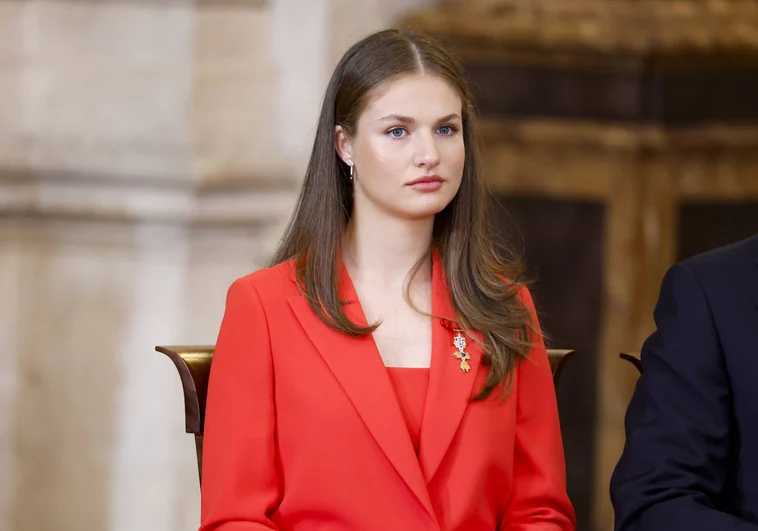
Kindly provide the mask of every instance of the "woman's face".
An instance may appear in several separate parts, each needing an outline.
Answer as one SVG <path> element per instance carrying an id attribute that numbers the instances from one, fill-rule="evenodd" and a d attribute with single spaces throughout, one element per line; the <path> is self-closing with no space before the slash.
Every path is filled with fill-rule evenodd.
<path id="1" fill-rule="evenodd" d="M 432 217 L 448 205 L 459 189 L 463 173 L 465 154 L 462 127 L 462 101 L 455 89 L 443 79 L 434 75 L 406 75 L 385 83 L 377 88 L 359 118 L 355 137 L 347 137 L 339 125 L 336 129 L 336 146 L 342 161 L 355 164 L 354 193 L 354 212 L 382 214 L 407 219 L 416 219 Z"/>

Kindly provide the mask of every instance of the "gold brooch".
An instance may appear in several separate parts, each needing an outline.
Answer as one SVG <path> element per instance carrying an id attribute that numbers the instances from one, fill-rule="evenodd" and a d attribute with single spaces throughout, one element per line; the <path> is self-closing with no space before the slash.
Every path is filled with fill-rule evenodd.
<path id="1" fill-rule="evenodd" d="M 468 360 L 472 359 L 471 355 L 464 351 L 467 345 L 465 337 L 460 333 L 461 329 L 455 329 L 457 333 L 453 340 L 453 344 L 457 350 L 452 356 L 462 361 L 459 366 L 463 373 L 470 372 L 470 367 Z"/>

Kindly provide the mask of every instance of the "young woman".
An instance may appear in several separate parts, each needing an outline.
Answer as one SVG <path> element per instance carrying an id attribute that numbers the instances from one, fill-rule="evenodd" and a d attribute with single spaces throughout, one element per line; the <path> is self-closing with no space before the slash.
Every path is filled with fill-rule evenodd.
<path id="1" fill-rule="evenodd" d="M 518 269 L 496 253 L 488 228 L 471 98 L 459 66 L 435 41 L 394 29 L 373 34 L 353 46 L 339 62 L 328 86 L 302 191 L 292 221 L 271 267 L 238 279 L 230 288 L 211 373 L 205 428 L 201 531 L 303 530 L 398 531 L 449 530 L 573 530 L 575 517 L 565 490 L 565 466 L 554 390 L 547 356 L 528 291 L 518 281 Z"/>

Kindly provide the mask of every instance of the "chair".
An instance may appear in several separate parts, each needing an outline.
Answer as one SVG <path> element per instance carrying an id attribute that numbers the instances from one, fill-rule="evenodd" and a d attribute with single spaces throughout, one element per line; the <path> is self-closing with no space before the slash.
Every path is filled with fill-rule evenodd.
<path id="1" fill-rule="evenodd" d="M 643 369 L 641 361 L 639 354 L 635 353 L 620 353 L 619 356 L 622 359 L 632 364 L 639 372 L 641 374 L 643 373 Z"/>
<path id="2" fill-rule="evenodd" d="M 203 430 L 208 382 L 212 359 L 215 346 L 157 346 L 155 350 L 168 356 L 174 364 L 179 373 L 184 395 L 185 411 L 185 431 L 194 435 L 195 439 L 198 468 L 201 483 L 202 466 Z M 559 379 L 569 358 L 573 355 L 574 351 L 570 350 L 548 350 L 548 355 L 553 375 L 554 384 L 557 388 Z"/>
<path id="3" fill-rule="evenodd" d="M 574 354 L 574 350 L 549 349 L 547 351 L 553 377 L 554 385 L 557 390 L 559 381 L 563 371 L 568 361 Z"/>
<path id="4" fill-rule="evenodd" d="M 206 400 L 211 363 L 215 346 L 156 346 L 156 351 L 164 354 L 169 357 L 178 370 L 183 390 L 185 410 L 185 431 L 190 434 L 194 434 L 199 475 L 203 474 L 201 468 L 203 444 L 203 430 Z"/>

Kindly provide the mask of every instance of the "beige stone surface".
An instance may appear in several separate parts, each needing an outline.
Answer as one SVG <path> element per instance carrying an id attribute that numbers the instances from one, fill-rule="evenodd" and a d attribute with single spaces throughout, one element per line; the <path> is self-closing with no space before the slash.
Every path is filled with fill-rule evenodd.
<path id="1" fill-rule="evenodd" d="M 188 172 L 187 157 L 190 135 L 187 112 L 192 91 L 191 75 L 193 62 L 194 8 L 191 1 L 160 4 L 117 2 L 85 2 L 63 0 L 54 2 L 24 1 L 23 48 L 18 51 L 24 73 L 23 102 L 23 128 L 11 122 L 1 126 L 6 136 L 23 141 L 30 167 L 36 170 L 86 172 L 103 176 L 124 174 L 185 176 Z"/>
<path id="2" fill-rule="evenodd" d="M 115 390 L 121 387 L 123 376 L 118 369 L 118 354 L 122 348 L 123 325 L 134 305 L 129 283 L 133 266 L 127 262 L 91 254 L 82 256 L 77 250 L 46 242 L 38 246 L 28 240 L 24 242 L 26 259 L 18 279 L 22 294 L 18 332 L 19 375 L 18 398 L 14 409 L 16 476 L 16 491 L 10 528 L 23 531 L 37 529 L 104 529 L 108 527 L 112 449 L 116 441 Z"/>
<path id="3" fill-rule="evenodd" d="M 0 334 L 0 468 L 3 472 L 0 476 L 0 528 L 7 528 L 11 517 L 15 479 L 14 438 L 14 427 L 13 412 L 18 398 L 17 394 L 19 373 L 18 368 L 19 337 L 17 331 L 20 319 L 21 289 L 17 281 L 24 261 L 22 252 L 18 245 L 6 243 L 0 240 Z M 0 95 L 0 124 L 11 123 L 22 125 L 22 105 L 23 75 L 21 53 L 23 42 L 23 4 L 4 1 L 0 3 Z M 16 149 L 0 149 L 0 164 L 15 165 L 23 163 L 23 154 Z M 7 133 L 0 130 L 0 144 L 6 144 Z M 7 227 L 6 232 L 16 232 L 11 227 Z"/>
<path id="4" fill-rule="evenodd" d="M 24 256 L 18 245 L 5 240 L 0 242 L 0 291 L 3 295 L 0 299 L 0 468 L 3 472 L 0 482 L 0 524 L 9 522 L 12 507 L 15 478 L 14 440 L 14 427 L 13 412 L 18 399 L 17 394 L 19 373 L 18 368 L 19 337 L 17 333 L 20 321 L 20 311 L 22 291 L 18 281 L 24 262 Z M 6 232 L 15 232 L 12 227 L 5 226 Z"/>
<path id="5" fill-rule="evenodd" d="M 236 175 L 255 172 L 261 161 L 265 164 L 277 158 L 271 105 L 276 93 L 273 63 L 269 61 L 266 49 L 269 36 L 271 15 L 269 9 L 252 10 L 221 2 L 217 8 L 211 4 L 201 9 L 197 14 L 195 25 L 193 85 L 190 112 L 193 135 L 195 170 L 205 178 L 213 179 L 219 176 Z"/>
<path id="6" fill-rule="evenodd" d="M 0 161 L 3 165 L 12 166 L 24 164 L 25 154 L 21 144 L 26 130 L 24 119 L 24 92 L 25 86 L 24 45 L 23 33 L 25 18 L 24 4 L 20 2 L 12 2 L 5 0 L 0 2 Z M 13 124 L 12 130 L 7 124 Z"/>

